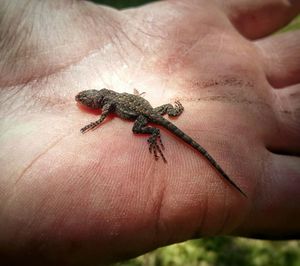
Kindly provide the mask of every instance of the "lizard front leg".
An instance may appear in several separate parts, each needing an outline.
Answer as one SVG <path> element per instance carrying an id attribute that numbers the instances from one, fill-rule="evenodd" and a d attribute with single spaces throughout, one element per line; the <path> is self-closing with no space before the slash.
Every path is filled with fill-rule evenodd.
<path id="1" fill-rule="evenodd" d="M 149 126 L 147 126 L 148 121 L 146 117 L 142 115 L 139 115 L 135 121 L 132 129 L 133 133 L 138 134 L 150 134 L 152 135 L 148 138 L 149 148 L 150 154 L 153 151 L 156 161 L 159 157 L 158 152 L 162 158 L 164 162 L 167 162 L 162 150 L 164 147 L 161 141 L 160 134 L 160 130 L 157 128 Z M 157 143 L 159 140 L 159 144 Z M 160 147 L 161 145 L 162 149 Z"/>
<path id="2" fill-rule="evenodd" d="M 160 115 L 163 115 L 168 114 L 168 115 L 173 117 L 178 116 L 183 112 L 184 108 L 180 102 L 178 101 L 175 102 L 175 107 L 174 107 L 170 104 L 165 104 L 161 106 L 154 108 L 154 112 Z"/>
<path id="3" fill-rule="evenodd" d="M 92 122 L 84 127 L 80 130 L 82 134 L 83 133 L 87 133 L 86 132 L 93 129 L 99 125 L 107 116 L 110 113 L 112 105 L 110 104 L 105 104 L 102 109 L 102 114 L 101 114 L 99 119 L 94 122 Z"/>

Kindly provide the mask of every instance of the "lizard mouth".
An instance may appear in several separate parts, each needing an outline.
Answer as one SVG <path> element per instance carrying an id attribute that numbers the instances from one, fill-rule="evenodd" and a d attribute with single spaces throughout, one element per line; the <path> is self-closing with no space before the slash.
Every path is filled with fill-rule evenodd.
<path id="1" fill-rule="evenodd" d="M 78 93 L 75 97 L 75 101 L 78 102 L 79 100 L 79 95 Z"/>
<path id="2" fill-rule="evenodd" d="M 81 102 L 81 98 L 80 94 L 77 94 L 75 97 L 75 101 L 77 102 Z"/>
<path id="3" fill-rule="evenodd" d="M 81 106 L 88 107 L 86 108 L 93 109 L 97 109 L 97 103 L 93 100 L 95 99 L 89 99 L 91 98 L 84 96 L 86 95 L 81 95 L 79 94 L 75 96 L 75 101 Z"/>
<path id="4" fill-rule="evenodd" d="M 81 104 L 86 105 L 86 104 L 91 102 L 91 100 L 89 100 L 86 96 L 79 94 L 75 96 L 75 101 Z"/>

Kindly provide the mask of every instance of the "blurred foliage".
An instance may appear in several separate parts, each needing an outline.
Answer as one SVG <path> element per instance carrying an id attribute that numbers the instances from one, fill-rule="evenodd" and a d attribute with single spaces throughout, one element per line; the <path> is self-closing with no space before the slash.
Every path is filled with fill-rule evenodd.
<path id="1" fill-rule="evenodd" d="M 244 238 L 230 237 L 214 237 L 188 241 L 184 243 L 173 245 L 155 250 L 137 258 L 116 264 L 113 266 L 203 266 L 292 266 L 300 266 L 300 241 L 273 241 L 253 240 Z M 149 0 L 129 0 L 125 1 L 119 0 L 93 0 L 95 2 L 119 8 L 123 8 L 133 6 L 137 6 L 149 2 L 154 2 Z M 300 29 L 300 15 L 287 26 L 279 32 L 283 32 Z"/>
<path id="2" fill-rule="evenodd" d="M 188 241 L 184 243 L 169 246 L 165 247 L 128 261 L 115 264 L 114 266 L 199 266 L 280 266 L 300 266 L 300 241 L 274 241 L 252 240 L 243 238 L 227 237 L 214 237 Z"/>
<path id="3" fill-rule="evenodd" d="M 296 30 L 300 29 L 300 14 L 299 16 L 295 18 L 292 22 L 281 30 L 281 32 L 285 32 L 289 31 Z"/>

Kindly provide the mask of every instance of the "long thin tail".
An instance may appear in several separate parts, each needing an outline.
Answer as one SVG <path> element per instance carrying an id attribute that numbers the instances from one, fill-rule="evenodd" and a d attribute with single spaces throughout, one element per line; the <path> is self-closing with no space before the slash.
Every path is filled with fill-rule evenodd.
<path id="1" fill-rule="evenodd" d="M 160 125 L 176 135 L 178 137 L 194 148 L 196 150 L 202 154 L 210 163 L 229 183 L 243 195 L 246 197 L 248 196 L 230 179 L 230 178 L 220 166 L 208 152 L 201 146 L 189 136 L 182 131 L 172 123 L 163 117 L 161 116 L 156 116 L 154 117 L 151 116 L 153 122 L 159 125 Z"/>

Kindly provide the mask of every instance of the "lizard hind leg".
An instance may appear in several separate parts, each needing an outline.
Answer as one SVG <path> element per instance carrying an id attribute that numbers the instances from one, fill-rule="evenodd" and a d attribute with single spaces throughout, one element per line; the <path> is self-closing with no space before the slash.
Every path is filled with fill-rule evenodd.
<path id="1" fill-rule="evenodd" d="M 164 147 L 161 140 L 160 134 L 160 130 L 157 128 L 149 126 L 147 126 L 148 121 L 146 117 L 142 115 L 140 115 L 136 120 L 133 127 L 132 131 L 136 134 L 151 134 L 151 135 L 148 139 L 149 148 L 149 152 L 154 154 L 155 160 L 159 160 L 159 155 L 163 160 L 166 164 L 167 161 L 162 151 Z"/>

